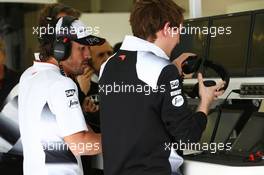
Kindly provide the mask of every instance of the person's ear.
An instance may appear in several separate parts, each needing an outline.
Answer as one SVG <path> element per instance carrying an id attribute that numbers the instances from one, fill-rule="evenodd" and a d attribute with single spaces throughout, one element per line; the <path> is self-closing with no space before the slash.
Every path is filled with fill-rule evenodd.
<path id="1" fill-rule="evenodd" d="M 168 23 L 167 21 L 164 25 L 163 29 L 162 27 L 162 33 L 164 37 L 165 35 L 165 37 L 171 34 L 171 29 L 169 21 Z"/>

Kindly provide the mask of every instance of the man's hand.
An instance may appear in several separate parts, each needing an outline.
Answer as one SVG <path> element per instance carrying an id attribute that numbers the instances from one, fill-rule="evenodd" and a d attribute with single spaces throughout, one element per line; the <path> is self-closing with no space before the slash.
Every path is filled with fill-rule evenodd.
<path id="1" fill-rule="evenodd" d="M 190 56 L 194 56 L 197 54 L 189 53 L 184 53 L 182 54 L 172 62 L 177 68 L 180 74 L 180 75 L 184 75 L 185 79 L 187 76 L 187 78 L 192 76 L 192 74 L 190 75 L 191 74 L 187 74 L 189 75 L 183 74 L 182 69 L 182 63 Z"/>
<path id="2" fill-rule="evenodd" d="M 225 82 L 223 81 L 219 82 L 217 85 L 209 87 L 206 87 L 203 82 L 204 81 L 201 73 L 198 73 L 199 91 L 199 95 L 201 100 L 200 104 L 198 108 L 198 111 L 204 112 L 207 116 L 210 106 L 214 100 L 215 100 L 224 93 L 224 90 L 219 91 L 223 86 L 224 88 Z"/>
<path id="3" fill-rule="evenodd" d="M 93 100 L 89 97 L 86 97 L 83 102 L 82 107 L 85 112 L 88 112 L 93 113 L 98 111 L 99 109 L 99 105 L 96 105 Z"/>
<path id="4" fill-rule="evenodd" d="M 90 89 L 91 83 L 91 77 L 94 72 L 95 71 L 91 68 L 89 67 L 85 69 L 83 74 L 78 76 L 76 77 L 78 78 L 76 78 L 82 92 L 86 95 L 87 95 Z"/>

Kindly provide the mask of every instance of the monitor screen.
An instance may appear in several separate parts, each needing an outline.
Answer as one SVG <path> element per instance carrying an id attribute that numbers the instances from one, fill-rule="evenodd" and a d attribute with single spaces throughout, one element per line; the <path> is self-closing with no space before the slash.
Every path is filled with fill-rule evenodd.
<path id="1" fill-rule="evenodd" d="M 253 33 L 252 38 L 251 53 L 248 65 L 248 68 L 247 75 L 252 76 L 264 76 L 264 33 L 264 12 L 262 13 L 256 14 L 255 19 Z"/>
<path id="2" fill-rule="evenodd" d="M 219 124 L 214 141 L 214 142 L 219 143 L 226 143 L 228 140 L 231 134 L 239 120 L 242 115 L 243 111 L 237 110 L 224 110 L 222 113 Z"/>
<path id="3" fill-rule="evenodd" d="M 216 17 L 212 19 L 212 27 L 215 27 L 219 29 L 219 27 L 227 29 L 228 27 L 231 32 L 227 32 L 224 34 L 220 34 L 218 33 L 215 37 L 211 37 L 209 49 L 208 58 L 209 59 L 216 63 L 218 63 L 224 66 L 232 77 L 236 77 L 245 76 L 246 71 L 246 65 L 248 50 L 248 44 L 250 32 L 251 20 L 251 14 L 245 15 L 234 16 L 230 15 L 221 17 Z M 217 76 L 211 72 L 213 71 L 208 71 L 208 76 L 214 77 Z"/>
<path id="4" fill-rule="evenodd" d="M 207 143 L 209 144 L 211 140 L 213 132 L 213 131 L 215 127 L 216 122 L 217 114 L 218 113 L 215 112 L 211 113 L 209 116 L 208 114 L 207 120 L 207 124 L 205 129 L 200 140 L 200 143 Z"/>
<path id="5" fill-rule="evenodd" d="M 255 147 L 259 147 L 257 148 L 260 149 L 264 150 L 263 141 L 264 143 L 264 113 L 253 113 L 253 114 L 248 121 L 244 127 L 235 141 L 232 147 L 232 151 L 237 152 L 249 152 L 253 151 Z"/>
<path id="6" fill-rule="evenodd" d="M 227 142 L 239 119 L 242 115 L 243 111 L 241 110 L 235 110 L 227 109 L 223 109 L 220 118 L 219 124 L 217 129 L 215 139 L 212 141 L 215 143 L 227 143 Z M 200 141 L 200 143 L 210 143 L 212 137 L 213 131 L 215 127 L 217 118 L 218 112 L 213 112 L 213 113 L 209 115 L 207 119 L 208 119 L 206 128 L 204 132 Z"/>
<path id="7" fill-rule="evenodd" d="M 173 50 L 171 56 L 171 60 L 173 60 L 185 52 L 189 52 L 197 54 L 199 57 L 203 58 L 206 56 L 207 38 L 208 35 L 204 32 L 203 31 L 203 27 L 207 27 L 208 29 L 209 22 L 208 18 L 204 18 L 206 19 L 201 19 L 185 20 L 183 24 L 184 29 L 181 30 L 180 41 L 180 42 Z"/>

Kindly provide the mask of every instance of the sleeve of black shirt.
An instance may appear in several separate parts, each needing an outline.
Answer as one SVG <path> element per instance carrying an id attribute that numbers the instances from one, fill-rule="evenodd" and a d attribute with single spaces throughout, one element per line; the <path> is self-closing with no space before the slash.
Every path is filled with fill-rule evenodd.
<path id="1" fill-rule="evenodd" d="M 191 142 L 197 142 L 199 141 L 204 130 L 206 126 L 207 120 L 207 116 L 203 112 L 199 112 L 193 113 L 188 107 L 187 99 L 186 98 L 182 91 L 183 84 L 182 83 L 182 79 L 180 78 L 178 70 L 175 65 L 171 64 L 163 68 L 163 69 L 159 77 L 158 84 L 160 88 L 161 108 L 161 117 L 164 124 L 166 128 L 172 137 L 174 141 Z"/>

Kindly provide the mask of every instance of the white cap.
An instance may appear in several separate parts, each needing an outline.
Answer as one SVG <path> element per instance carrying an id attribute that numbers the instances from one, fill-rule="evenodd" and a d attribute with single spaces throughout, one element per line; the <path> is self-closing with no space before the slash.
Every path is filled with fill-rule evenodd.
<path id="1" fill-rule="evenodd" d="M 59 18 L 59 20 L 57 22 L 55 30 L 56 30 L 56 37 L 66 37 L 81 44 L 85 45 L 89 45 L 91 46 L 96 45 L 100 45 L 104 43 L 105 41 L 105 39 L 91 35 L 91 34 L 89 31 L 87 26 L 85 26 L 85 24 L 77 18 L 70 16 L 66 16 Z"/>

